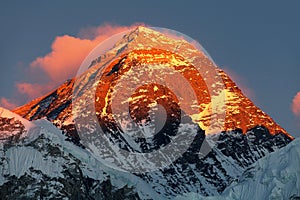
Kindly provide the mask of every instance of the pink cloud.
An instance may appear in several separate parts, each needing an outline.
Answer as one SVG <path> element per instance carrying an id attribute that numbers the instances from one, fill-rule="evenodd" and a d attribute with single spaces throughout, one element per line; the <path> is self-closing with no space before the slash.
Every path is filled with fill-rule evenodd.
<path id="1" fill-rule="evenodd" d="M 73 78 L 82 62 L 89 52 L 101 42 L 113 35 L 120 32 L 134 28 L 137 26 L 143 24 L 134 24 L 130 26 L 124 26 L 114 25 L 106 23 L 106 24 L 96 27 L 89 27 L 80 30 L 78 36 L 62 35 L 64 36 L 57 36 L 52 43 L 50 52 L 44 56 L 37 57 L 34 61 L 31 62 L 26 75 L 30 78 L 30 82 L 26 81 L 20 83 L 16 83 L 17 93 L 13 96 L 20 97 L 24 100 L 21 104 L 25 102 L 41 96 L 47 93 L 68 79 Z M 8 105 L 8 101 L 3 100 L 2 104 Z"/>
<path id="2" fill-rule="evenodd" d="M 39 57 L 29 65 L 33 68 L 39 68 L 45 71 L 48 76 L 49 76 L 51 80 L 57 82 L 65 80 L 73 76 L 79 66 L 84 58 L 96 44 L 97 42 L 86 39 L 82 39 L 74 37 L 67 35 L 62 36 L 58 36 L 55 40 L 52 45 L 52 51 L 43 57 Z"/>
<path id="3" fill-rule="evenodd" d="M 22 83 L 17 83 L 16 86 L 19 94 L 22 94 L 26 96 L 27 98 L 32 100 L 33 99 L 41 96 L 45 94 L 51 90 L 54 89 L 55 85 L 53 84 L 48 83 L 46 84 L 38 84 L 40 83 L 35 84 L 24 82 Z"/>
<path id="4" fill-rule="evenodd" d="M 294 98 L 292 102 L 292 110 L 295 115 L 300 117 L 300 92 L 298 92 Z"/>
<path id="5" fill-rule="evenodd" d="M 3 107 L 7 109 L 13 109 L 25 103 L 43 95 L 50 91 L 54 89 L 56 85 L 49 83 L 39 83 L 35 84 L 31 83 L 23 82 L 21 83 L 16 83 L 15 87 L 17 88 L 17 91 L 13 93 L 12 97 L 10 98 L 1 97 L 0 100 L 0 107 Z"/>
<path id="6" fill-rule="evenodd" d="M 67 35 L 61 36 L 56 37 L 51 47 L 52 51 L 45 56 L 36 58 L 30 65 L 33 69 L 39 68 L 43 70 L 49 76 L 52 81 L 57 82 L 62 82 L 70 78 L 74 77 L 80 65 L 89 52 L 101 42 L 115 34 L 123 31 L 128 30 L 137 26 L 137 24 L 130 26 L 121 26 L 115 25 L 105 24 L 98 27 L 91 27 L 81 30 L 78 37 L 71 36 Z"/>
<path id="7" fill-rule="evenodd" d="M 0 107 L 3 107 L 7 109 L 13 109 L 13 108 L 17 107 L 18 104 L 13 101 L 13 100 L 2 97 L 1 99 L 0 97 Z"/>

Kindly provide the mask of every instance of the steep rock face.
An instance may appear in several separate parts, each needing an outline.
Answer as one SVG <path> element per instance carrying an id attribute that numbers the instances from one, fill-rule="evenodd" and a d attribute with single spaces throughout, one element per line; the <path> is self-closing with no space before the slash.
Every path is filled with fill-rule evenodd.
<path id="1" fill-rule="evenodd" d="M 74 81 L 73 79 L 67 81 L 58 88 L 52 92 L 44 96 L 32 101 L 29 103 L 14 110 L 13 111 L 23 117 L 29 120 L 34 120 L 46 117 L 48 120 L 52 121 L 56 119 L 60 119 L 61 121 L 65 121 L 65 120 L 71 112 L 70 107 L 72 99 L 71 94 L 72 96 L 72 92 Z"/>
<path id="2" fill-rule="evenodd" d="M 25 127 L 19 120 L 15 120 L 14 118 L 10 118 L 0 117 L 0 140 L 7 140 L 9 139 L 14 140 L 18 140 L 16 139 L 21 137 L 20 136 L 26 132 Z"/>
<path id="3" fill-rule="evenodd" d="M 72 169 L 73 165 L 65 171 L 65 176 L 62 178 L 51 178 L 39 171 L 35 171 L 34 169 L 27 174 L 24 175 L 19 178 L 15 177 L 9 177 L 7 182 L 0 187 L 1 191 L 0 197 L 4 200 L 15 199 L 58 199 L 86 199 L 97 200 L 101 199 L 114 200 L 135 200 L 140 199 L 137 193 L 136 193 L 126 186 L 120 189 L 114 187 L 109 180 L 101 182 L 90 179 L 88 177 L 84 177 L 77 172 Z"/>
<path id="4" fill-rule="evenodd" d="M 25 137 L 30 129 L 35 127 L 35 125 L 29 121 L 14 113 L 4 108 L 0 107 L 0 141 L 9 141 L 14 142 L 12 141 L 17 141 L 23 137 Z"/>
<path id="5" fill-rule="evenodd" d="M 197 150 L 198 143 L 194 143 L 190 149 L 171 165 L 162 170 L 143 174 L 141 177 L 163 194 L 167 194 L 170 196 L 174 196 L 178 195 L 182 192 L 192 191 L 205 196 L 212 196 L 217 195 L 223 191 L 233 181 L 238 179 L 243 174 L 245 170 L 259 159 L 287 145 L 292 140 L 284 134 L 280 134 L 272 135 L 265 127 L 257 126 L 250 130 L 244 135 L 241 129 L 239 129 L 233 131 L 220 133 L 217 141 L 217 145 L 203 158 L 199 157 L 199 152 Z M 212 140 L 214 138 L 210 138 L 208 141 Z"/>

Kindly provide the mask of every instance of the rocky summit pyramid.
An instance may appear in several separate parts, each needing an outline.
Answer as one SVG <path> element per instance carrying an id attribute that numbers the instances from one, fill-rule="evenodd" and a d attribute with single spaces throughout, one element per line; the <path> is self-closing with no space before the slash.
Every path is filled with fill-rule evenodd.
<path id="1" fill-rule="evenodd" d="M 287 144 L 294 139 L 269 116 L 255 105 L 242 92 L 226 73 L 216 66 L 203 49 L 195 47 L 193 43 L 168 32 L 140 26 L 128 32 L 112 44 L 110 48 L 90 60 L 88 66 L 76 77 L 67 81 L 55 90 L 46 95 L 12 111 L 30 121 L 41 119 L 46 119 L 51 122 L 66 135 L 66 140 L 71 141 L 77 145 L 76 152 L 70 152 L 73 158 L 79 155 L 80 164 L 74 164 L 80 170 L 91 163 L 81 164 L 87 161 L 77 152 L 84 151 L 89 144 L 82 136 L 83 132 L 90 137 L 93 142 L 99 142 L 95 135 L 99 134 L 90 120 L 90 116 L 94 115 L 103 132 L 115 146 L 127 152 L 144 153 L 152 152 L 168 145 L 179 135 L 184 132 L 194 132 L 195 136 L 189 147 L 179 157 L 167 156 L 172 162 L 162 168 L 133 174 L 134 179 L 123 174 L 119 174 L 122 180 L 127 179 L 129 189 L 126 195 L 127 183 L 122 183 L 122 195 L 128 196 L 132 199 L 171 199 L 180 194 L 190 192 L 197 193 L 203 196 L 212 196 L 220 193 L 228 187 L 232 181 L 237 179 L 257 160 Z M 91 192 L 94 183 L 99 185 L 103 194 L 103 179 L 99 180 L 95 176 L 91 177 L 88 172 L 83 172 L 79 178 L 84 183 L 89 177 L 91 185 L 85 184 L 85 190 L 81 190 L 83 198 L 97 199 L 97 191 Z M 199 156 L 200 147 L 206 142 L 209 146 L 211 141 L 215 141 L 215 145 L 203 157 Z M 103 167 L 104 173 L 114 177 L 118 174 L 111 169 Z M 104 157 L 109 157 L 110 153 L 117 149 L 102 149 Z M 61 182 L 68 190 L 61 189 L 67 194 L 73 194 L 71 189 Z M 143 130 L 145 136 L 149 132 L 148 137 L 143 137 L 134 130 Z M 41 171 L 41 179 L 50 181 L 45 173 Z M 110 186 L 109 190 L 118 191 L 114 187 L 113 182 L 109 182 Z M 54 156 L 62 155 L 68 164 L 68 156 L 62 153 Z M 10 177 L 11 184 L 15 181 L 19 177 Z M 48 145 L 52 142 L 48 138 L 44 143 Z M 45 153 L 44 158 L 54 155 Z M 123 155 L 122 160 L 131 159 Z M 40 183 L 36 181 L 34 186 L 38 187 Z M 148 190 L 140 189 L 141 184 Z M 134 159 L 130 161 L 131 165 L 135 163 Z M 122 199 L 120 195 L 114 198 Z M 157 130 L 157 134 L 150 134 Z M 64 146 L 65 142 L 58 145 Z M 136 137 L 128 137 L 135 134 Z"/>
<path id="2" fill-rule="evenodd" d="M 161 65 L 168 63 L 178 71 L 183 71 L 182 74 L 186 79 L 190 79 L 193 88 L 198 99 L 199 113 L 200 117 L 198 117 L 200 127 L 204 130 L 209 125 L 205 124 L 209 121 L 211 112 L 207 112 L 210 107 L 210 95 L 205 82 L 189 61 L 169 51 L 163 51 L 164 47 L 171 50 L 174 49 L 182 55 L 188 55 L 189 58 L 195 59 L 204 70 L 209 66 L 213 66 L 223 81 L 226 106 L 226 113 L 223 131 L 242 129 L 244 133 L 248 130 L 257 126 L 265 126 L 271 134 L 282 133 L 292 138 L 285 130 L 281 127 L 268 115 L 259 108 L 248 98 L 243 93 L 224 71 L 217 67 L 209 57 L 202 51 L 198 50 L 185 40 L 178 38 L 174 39 L 164 34 L 151 29 L 139 26 L 120 40 L 108 51 L 91 62 L 88 70 L 84 72 L 84 78 L 78 86 L 85 88 L 91 84 L 88 80 L 91 76 L 96 76 L 100 74 L 99 69 L 109 63 L 104 72 L 107 76 L 99 77 L 99 88 L 96 96 L 98 109 L 103 109 L 104 104 L 112 101 L 107 99 L 108 93 L 112 93 L 115 88 L 112 88 L 120 78 L 124 74 L 131 68 L 138 66 L 140 71 L 145 70 L 147 73 L 147 69 L 140 67 L 144 64 Z M 12 111 L 29 120 L 34 120 L 46 117 L 50 121 L 63 126 L 72 124 L 72 98 L 74 79 L 67 81 L 52 92 Z M 144 95 L 148 97 L 153 88 L 146 88 Z M 126 49 L 135 49 L 129 52 L 124 53 Z M 165 95 L 167 91 L 162 91 L 160 96 Z M 132 112 L 142 114 L 142 112 L 132 110 Z M 138 94 L 134 94 L 136 99 Z"/>

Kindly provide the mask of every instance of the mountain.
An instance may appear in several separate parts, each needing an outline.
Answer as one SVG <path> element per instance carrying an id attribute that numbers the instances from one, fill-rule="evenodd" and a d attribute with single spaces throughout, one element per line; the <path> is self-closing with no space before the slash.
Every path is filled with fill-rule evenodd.
<path id="1" fill-rule="evenodd" d="M 27 135 L 27 131 L 35 127 L 35 125 L 31 122 L 12 112 L 4 108 L 0 107 L 0 140 L 8 140 L 8 139 L 12 140 L 16 138 L 21 138 L 26 136 Z"/>
<path id="2" fill-rule="evenodd" d="M 90 67 L 84 74 L 79 77 L 78 92 L 92 86 L 93 80 L 99 78 L 98 83 L 101 81 L 101 85 L 95 99 L 99 98 L 97 105 L 102 107 L 105 102 L 105 98 L 109 92 L 110 86 L 113 86 L 120 77 L 130 69 L 146 63 L 154 65 L 169 63 L 178 71 L 183 70 L 182 75 L 189 79 L 194 80 L 189 83 L 191 83 L 199 101 L 203 105 L 199 108 L 201 115 L 199 121 L 200 127 L 205 130 L 208 122 L 211 117 L 204 114 L 211 114 L 211 112 L 204 112 L 210 108 L 210 99 L 208 93 L 217 91 L 209 91 L 206 85 L 209 81 L 205 82 L 199 73 L 196 72 L 190 61 L 196 62 L 205 70 L 210 69 L 206 66 L 212 66 L 215 71 L 209 73 L 217 73 L 222 79 L 214 79 L 222 82 L 226 100 L 226 116 L 224 130 L 233 130 L 238 128 L 242 129 L 244 133 L 249 129 L 259 125 L 263 125 L 267 127 L 271 134 L 283 133 L 293 138 L 269 116 L 260 109 L 254 105 L 252 101 L 246 97 L 233 81 L 229 78 L 227 74 L 216 66 L 205 53 L 197 49 L 191 44 L 181 39 L 173 39 L 159 32 L 140 26 L 126 35 L 114 45 L 112 49 L 92 61 Z M 46 95 L 12 111 L 29 120 L 35 120 L 45 117 L 54 123 L 62 126 L 72 124 L 72 97 L 75 78 L 67 81 L 57 89 Z M 178 56 L 163 49 L 176 49 L 176 52 L 180 52 L 182 56 Z M 111 76 L 98 77 L 104 73 Z M 105 72 L 100 70 L 106 65 Z M 112 73 L 118 68 L 118 73 Z M 186 55 L 188 59 L 181 57 Z M 220 89 L 216 86 L 215 90 Z"/>
<path id="3" fill-rule="evenodd" d="M 116 40 L 108 50 L 94 57 L 90 62 L 86 70 L 48 94 L 12 111 L 37 126 L 25 139 L 13 139 L 13 143 L 2 142 L 2 160 L 7 162 L 3 165 L 0 190 L 5 192 L 2 198 L 32 197 L 39 198 L 95 199 L 172 199 L 184 193 L 196 193 L 202 196 L 215 196 L 223 192 L 234 182 L 242 177 L 257 160 L 289 144 L 294 139 L 270 117 L 251 102 L 228 76 L 225 72 L 218 68 L 204 51 L 179 37 L 173 37 L 167 33 L 144 27 L 138 27 Z M 171 147 L 167 154 L 155 154 L 155 152 Z M 10 126 L 10 121 L 4 121 L 2 126 Z M 19 158 L 24 158 L 26 165 L 22 164 Z M 103 145 L 103 140 L 107 140 L 110 145 Z M 18 193 L 10 193 L 19 187 Z M 186 142 L 186 138 L 192 138 L 191 142 Z M 19 186 L 25 181 L 26 185 Z"/>
<path id="4" fill-rule="evenodd" d="M 209 184 L 209 181 L 221 181 L 229 180 L 225 193 L 246 180 L 252 178 L 256 173 L 265 174 L 269 166 L 275 169 L 279 162 L 281 167 L 276 170 L 270 170 L 268 174 L 272 173 L 270 178 L 264 180 L 271 182 L 284 167 L 288 167 L 292 173 L 283 173 L 281 181 L 293 183 L 292 175 L 297 174 L 297 157 L 293 151 L 297 145 L 296 141 L 279 151 L 280 159 L 273 154 L 270 164 L 266 164 L 270 159 L 265 157 L 267 161 L 258 160 L 258 167 L 252 166 L 253 160 L 270 151 L 265 148 L 272 146 L 275 150 L 285 145 L 282 137 L 274 138 L 269 134 L 267 139 L 259 139 L 249 132 L 247 137 L 240 131 L 227 133 L 223 132 L 218 146 L 204 159 L 195 163 L 187 157 L 185 162 L 174 164 L 178 167 L 184 164 L 194 173 L 181 175 L 179 171 L 173 172 L 161 171 L 141 176 L 112 169 L 100 162 L 88 151 L 67 140 L 60 130 L 47 120 L 43 119 L 30 122 L 32 127 L 27 132 L 25 128 L 26 136 L 20 139 L 17 138 L 2 140 L 0 144 L 0 169 L 1 173 L 0 180 L 0 199 L 7 199 L 130 199 L 172 199 L 183 193 L 194 192 L 194 194 L 185 194 L 189 197 L 204 195 L 218 195 L 217 189 L 219 185 Z M 171 186 L 164 180 L 179 181 L 182 188 L 171 187 L 175 191 L 171 195 L 168 191 Z M 195 177 L 201 177 L 197 181 L 207 181 L 205 187 L 185 181 L 195 181 Z M 264 135 L 265 129 L 258 129 L 253 131 Z M 240 192 L 243 196 L 254 194 L 252 193 Z M 223 171 L 217 169 L 225 169 L 228 173 L 226 178 Z M 269 187 L 279 186 L 274 182 Z M 14 127 L 8 120 L 6 125 Z M 280 146 L 270 145 L 282 142 Z M 6 116 L 14 116 L 19 117 L 12 113 Z M 256 156 L 247 158 L 251 154 Z M 248 150 L 257 146 L 257 149 Z M 261 167 L 266 170 L 261 172 Z M 236 145 L 237 140 L 240 145 Z M 299 183 L 298 179 L 294 182 Z"/>
<path id="5" fill-rule="evenodd" d="M 222 194 L 212 197 L 205 197 L 195 193 L 190 193 L 177 197 L 176 200 L 185 199 L 185 200 L 192 199 L 223 200 L 255 199 L 289 199 L 293 200 L 300 199 L 300 170 L 299 166 L 300 160 L 300 140 L 297 138 L 287 146 L 262 158 L 246 170 L 241 177 L 231 183 Z"/>
<path id="6" fill-rule="evenodd" d="M 226 196 L 227 199 L 248 199 L 255 196 L 259 199 L 300 199 L 300 192 L 299 188 L 300 178 L 300 170 L 299 166 L 300 160 L 300 139 L 295 139 L 291 144 L 261 159 L 245 172 L 243 174 L 240 178 L 231 184 L 224 192 L 223 197 Z"/>
<path id="7" fill-rule="evenodd" d="M 21 138 L 16 136 L 0 140 L 0 192 L 0 199 L 98 199 L 139 199 L 137 192 L 121 180 L 115 180 L 112 174 L 107 174 L 111 171 L 93 158 L 89 152 L 67 141 L 61 130 L 57 129 L 53 124 L 46 120 L 40 120 L 29 122 L 23 119 L 15 114 L 1 108 L 2 113 L 1 118 L 11 119 L 4 121 L 5 125 L 1 124 L 1 127 L 5 127 L 10 130 L 14 130 L 16 126 L 24 127 L 23 132 L 25 136 Z M 30 127 L 26 126 L 30 123 Z"/>

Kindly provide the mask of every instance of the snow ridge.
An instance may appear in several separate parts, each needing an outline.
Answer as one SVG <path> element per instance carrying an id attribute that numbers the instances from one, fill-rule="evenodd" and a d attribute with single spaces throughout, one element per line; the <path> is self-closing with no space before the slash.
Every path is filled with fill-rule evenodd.
<path id="1" fill-rule="evenodd" d="M 270 199 L 274 200 L 289 199 L 300 199 L 300 170 L 299 166 L 300 160 L 300 138 L 297 138 L 285 147 L 260 159 L 245 171 L 242 176 L 228 187 L 225 190 L 221 195 L 213 197 L 204 197 L 199 194 L 193 193 L 189 193 L 182 196 L 178 196 L 176 200 L 202 199 L 204 198 L 210 200 L 228 200 L 255 199 Z"/>

